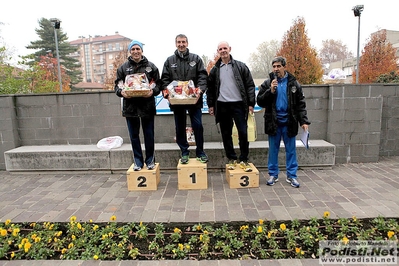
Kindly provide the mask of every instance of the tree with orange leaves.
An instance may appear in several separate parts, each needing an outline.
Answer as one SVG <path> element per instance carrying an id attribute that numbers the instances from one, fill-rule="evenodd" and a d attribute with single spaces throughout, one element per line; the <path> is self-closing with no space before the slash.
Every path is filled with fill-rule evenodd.
<path id="1" fill-rule="evenodd" d="M 57 59 L 53 57 L 54 56 L 50 53 L 44 56 L 40 56 L 40 61 L 35 63 L 34 64 L 31 70 L 26 72 L 26 74 L 31 81 L 30 88 L 31 93 L 38 93 L 59 92 L 59 85 L 58 74 Z M 66 73 L 65 68 L 61 65 L 61 70 L 62 92 L 70 92 L 70 87 L 69 85 L 71 81 L 69 76 Z"/>
<path id="2" fill-rule="evenodd" d="M 292 27 L 284 34 L 280 50 L 278 50 L 277 55 L 285 57 L 287 61 L 287 71 L 294 75 L 301 84 L 322 84 L 323 70 L 320 58 L 318 57 L 316 49 L 310 46 L 309 38 L 307 36 L 307 32 L 305 28 L 306 24 L 304 18 L 298 17 L 294 22 Z"/>
<path id="3" fill-rule="evenodd" d="M 212 68 L 216 63 L 219 60 L 220 56 L 216 53 L 215 52 L 213 60 L 209 60 L 208 65 L 207 63 L 206 69 L 209 75 L 211 68 L 212 70 Z"/>
<path id="4" fill-rule="evenodd" d="M 359 83 L 375 83 L 381 74 L 388 74 L 397 70 L 397 60 L 396 51 L 393 47 L 391 43 L 387 39 L 386 30 L 381 30 L 373 34 L 372 34 L 362 53 L 359 63 Z M 353 77 L 353 83 L 357 82 L 356 81 L 356 74 L 354 70 L 352 77 Z"/>

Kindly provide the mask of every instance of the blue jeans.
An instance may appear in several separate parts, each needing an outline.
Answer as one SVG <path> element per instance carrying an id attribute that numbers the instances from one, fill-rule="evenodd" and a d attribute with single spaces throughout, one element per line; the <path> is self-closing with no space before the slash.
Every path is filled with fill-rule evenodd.
<path id="1" fill-rule="evenodd" d="M 202 121 L 202 109 L 194 107 L 192 108 L 186 108 L 178 106 L 174 106 L 173 110 L 175 122 L 176 141 L 181 151 L 182 156 L 189 156 L 189 149 L 188 151 L 189 145 L 187 139 L 186 128 L 187 124 L 187 119 L 186 112 L 188 111 L 190 118 L 191 122 L 191 126 L 193 130 L 196 144 L 196 156 L 199 157 L 205 155 L 204 148 L 203 128 Z"/>
<path id="2" fill-rule="evenodd" d="M 223 102 L 217 101 L 217 116 L 220 126 L 223 144 L 226 156 L 229 160 L 237 160 L 237 156 L 233 144 L 232 135 L 233 121 L 235 122 L 237 129 L 238 133 L 240 153 L 239 160 L 242 161 L 247 161 L 249 153 L 249 146 L 247 128 L 247 123 L 245 109 L 242 102 Z"/>
<path id="3" fill-rule="evenodd" d="M 286 161 L 287 177 L 292 178 L 297 178 L 297 172 L 298 166 L 296 152 L 296 137 L 288 137 L 287 126 L 278 126 L 277 130 L 277 134 L 274 136 L 268 136 L 269 145 L 268 166 L 269 175 L 277 177 L 279 173 L 278 160 L 278 156 L 280 145 L 281 139 L 283 139 L 284 144 L 286 152 Z"/>
<path id="4" fill-rule="evenodd" d="M 142 168 L 144 164 L 148 165 L 153 162 L 155 162 L 155 157 L 154 152 L 155 148 L 154 133 L 154 115 L 149 117 L 126 117 L 127 125 L 133 151 L 134 159 L 134 164 Z M 139 136 L 140 126 L 140 119 L 143 130 L 145 151 L 145 162 L 144 159 L 142 149 Z"/>

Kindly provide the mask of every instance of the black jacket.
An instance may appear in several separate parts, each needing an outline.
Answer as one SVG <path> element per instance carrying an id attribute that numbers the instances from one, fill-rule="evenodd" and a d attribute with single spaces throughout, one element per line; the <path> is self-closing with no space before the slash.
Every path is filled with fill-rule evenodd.
<path id="1" fill-rule="evenodd" d="M 305 98 L 303 92 L 302 87 L 293 75 L 288 72 L 287 92 L 288 100 L 288 137 L 295 137 L 298 133 L 298 122 L 301 127 L 304 124 L 310 124 L 307 115 Z M 269 135 L 275 135 L 277 128 L 277 116 L 276 105 L 277 93 L 271 93 L 270 83 L 274 78 L 273 72 L 269 74 L 269 79 L 267 79 L 261 84 L 257 98 L 257 102 L 258 106 L 265 108 L 264 119 L 264 123 L 265 133 Z"/>
<path id="2" fill-rule="evenodd" d="M 181 57 L 176 49 L 175 53 L 172 56 L 168 57 L 164 64 L 161 78 L 163 85 L 164 90 L 173 80 L 180 81 L 187 81 L 192 80 L 195 86 L 200 88 L 202 93 L 195 105 L 196 108 L 203 108 L 203 103 L 202 94 L 206 92 L 207 88 L 207 73 L 202 60 L 197 54 L 189 53 L 189 49 L 187 49 L 186 53 Z M 174 108 L 192 108 L 192 105 L 170 105 L 171 111 Z"/>
<path id="3" fill-rule="evenodd" d="M 117 96 L 122 97 L 121 93 L 122 89 L 118 85 L 120 81 L 124 82 L 127 75 L 141 73 L 145 73 L 147 77 L 149 82 L 155 82 L 156 86 L 153 89 L 153 96 L 146 98 L 142 97 L 124 98 L 123 99 L 122 115 L 125 117 L 137 117 L 154 116 L 156 113 L 155 96 L 159 95 L 161 88 L 162 81 L 161 81 L 158 68 L 144 56 L 141 61 L 137 63 L 129 56 L 128 60 L 120 66 L 117 70 L 117 77 L 115 81 L 115 85 L 114 89 Z"/>
<path id="4" fill-rule="evenodd" d="M 232 67 L 236 83 L 242 97 L 245 108 L 245 113 L 248 117 L 249 110 L 249 106 L 255 107 L 255 85 L 252 76 L 248 67 L 244 63 L 240 61 L 234 60 L 232 56 L 230 55 Z M 219 122 L 217 117 L 217 100 L 219 96 L 220 92 L 220 66 L 222 62 L 220 58 L 211 70 L 208 79 L 207 102 L 208 107 L 214 107 L 214 111 L 216 122 L 217 123 Z"/>

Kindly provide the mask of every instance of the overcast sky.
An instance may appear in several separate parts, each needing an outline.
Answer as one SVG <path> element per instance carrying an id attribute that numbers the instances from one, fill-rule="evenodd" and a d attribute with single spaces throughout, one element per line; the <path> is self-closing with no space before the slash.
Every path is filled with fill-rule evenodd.
<path id="1" fill-rule="evenodd" d="M 320 50 L 323 39 L 341 40 L 355 56 L 357 52 L 358 18 L 354 16 L 352 9 L 354 5 L 364 5 L 364 10 L 361 16 L 360 35 L 360 53 L 370 34 L 380 29 L 399 30 L 398 16 L 399 8 L 399 0 L 349 0 L 341 1 L 305 0 L 301 1 L 293 0 L 278 1 L 252 0 L 237 1 L 227 0 L 178 1 L 174 0 L 108 1 L 79 0 L 62 1 L 38 0 L 34 1 L 28 0 L 17 1 L 13 0 L 5 0 L 0 10 L 0 21 L 6 25 L 0 25 L 1 33 L 5 43 L 16 50 L 15 57 L 34 52 L 25 48 L 30 42 L 40 39 L 34 30 L 39 27 L 38 20 L 43 17 L 49 19 L 54 17 L 61 20 L 61 28 L 71 41 L 76 40 L 79 36 L 112 35 L 116 32 L 126 37 L 144 42 L 144 55 L 158 66 L 161 72 L 164 61 L 176 50 L 174 40 L 176 35 L 182 33 L 188 35 L 190 51 L 199 55 L 213 58 L 219 41 L 229 41 L 234 58 L 249 64 L 250 54 L 256 52 L 259 45 L 264 42 L 274 40 L 281 41 L 283 36 L 290 28 L 297 16 L 305 18 L 307 34 L 313 47 Z"/>

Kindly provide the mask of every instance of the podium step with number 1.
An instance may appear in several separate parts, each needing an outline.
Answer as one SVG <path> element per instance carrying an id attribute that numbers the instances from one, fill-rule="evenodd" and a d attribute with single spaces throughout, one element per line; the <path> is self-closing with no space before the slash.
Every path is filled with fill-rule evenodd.
<path id="1" fill-rule="evenodd" d="M 194 158 L 190 158 L 188 164 L 180 164 L 180 159 L 177 166 L 178 178 L 178 190 L 199 189 L 207 189 L 208 185 L 207 179 L 207 164 L 199 162 Z"/>

